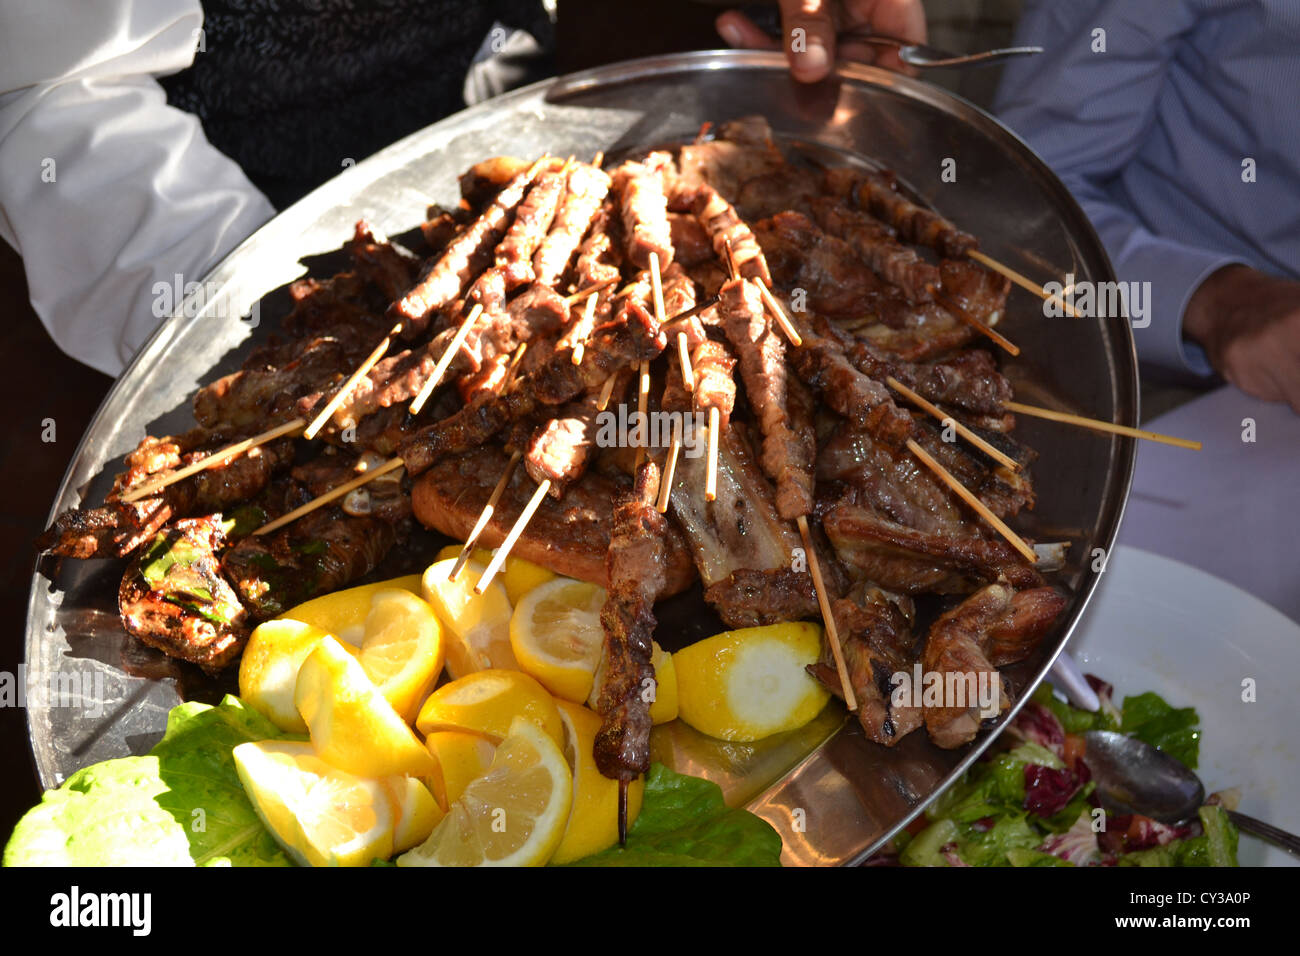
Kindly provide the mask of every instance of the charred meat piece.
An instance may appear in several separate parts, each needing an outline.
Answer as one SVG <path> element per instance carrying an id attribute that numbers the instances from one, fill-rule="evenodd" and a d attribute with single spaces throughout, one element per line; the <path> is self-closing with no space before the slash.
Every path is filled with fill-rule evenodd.
<path id="1" fill-rule="evenodd" d="M 654 680 L 651 637 L 655 626 L 654 602 L 664 595 L 668 586 L 666 537 L 667 521 L 654 507 L 659 477 L 656 464 L 648 459 L 638 470 L 633 488 L 623 491 L 615 501 L 607 560 L 608 594 L 601 616 L 605 637 L 593 693 L 596 711 L 603 717 L 595 742 L 594 757 L 601 774 L 624 783 L 650 771 L 649 739 L 651 726 L 648 689 Z M 625 798 L 620 798 L 620 830 L 625 824 Z"/>
<path id="2" fill-rule="evenodd" d="M 1019 660 L 1037 645 L 1064 606 L 1064 599 L 1049 587 L 1017 593 L 1004 584 L 994 584 L 980 590 L 938 619 L 930 629 L 922 656 L 924 671 L 943 675 L 943 704 L 925 707 L 925 723 L 932 740 L 940 747 L 951 749 L 973 740 L 982 720 L 992 715 L 982 714 L 976 696 L 984 681 L 986 704 L 992 701 L 988 690 L 997 687 L 999 694 L 996 706 L 999 713 L 1009 705 L 993 657 L 1002 657 L 1007 648 L 1015 645 Z"/>
<path id="3" fill-rule="evenodd" d="M 662 176 L 647 163 L 628 161 L 621 165 L 613 174 L 613 188 L 619 203 L 625 234 L 627 259 L 637 269 L 648 270 L 651 257 L 657 255 L 661 271 L 673 261 L 674 251 L 668 218 L 667 203 Z"/>
<path id="4" fill-rule="evenodd" d="M 193 400 L 194 416 L 200 424 L 208 427 L 261 430 L 294 417 L 297 398 L 321 392 L 338 379 L 345 377 L 355 368 L 354 356 L 333 338 L 318 338 L 307 343 L 297 357 L 282 367 L 263 370 L 245 370 L 229 374 L 200 389 Z"/>
<path id="5" fill-rule="evenodd" d="M 1028 657 L 1046 635 L 1066 604 L 1065 597 L 1051 586 L 1018 591 L 1013 598 L 1007 612 L 988 634 L 987 655 L 990 663 L 999 667 L 1019 662 Z"/>
<path id="6" fill-rule="evenodd" d="M 913 431 L 913 420 L 909 414 L 895 405 L 887 388 L 854 367 L 837 343 L 828 337 L 818 335 L 804 325 L 799 330 L 804 344 L 792 353 L 793 366 L 800 379 L 818 393 L 829 407 L 879 440 L 895 446 L 903 444 Z"/>
<path id="7" fill-rule="evenodd" d="M 394 524 L 375 516 L 353 517 L 339 507 L 323 507 L 268 536 L 250 536 L 226 552 L 221 561 L 222 572 L 240 596 L 252 620 L 262 620 L 276 616 L 314 596 L 342 588 L 373 570 L 397 540 Z"/>
<path id="8" fill-rule="evenodd" d="M 854 193 L 861 207 L 894 227 L 900 236 L 908 241 L 931 247 L 945 257 L 952 258 L 965 257 L 967 252 L 978 247 L 978 241 L 938 214 L 916 205 L 897 191 L 894 174 L 885 172 L 868 172 L 862 176 Z"/>
<path id="9" fill-rule="evenodd" d="M 814 214 L 819 225 L 830 234 L 846 241 L 864 262 L 886 281 L 900 288 L 913 303 L 932 302 L 941 280 L 939 269 L 919 257 L 915 250 L 896 241 L 888 228 L 868 215 L 827 198 L 821 198 L 812 203 Z"/>
<path id="10" fill-rule="evenodd" d="M 809 444 L 810 434 L 799 435 L 792 429 L 789 416 L 787 368 L 784 341 L 768 320 L 757 287 L 747 279 L 730 280 L 722 289 L 718 310 L 723 330 L 736 352 L 747 397 L 758 421 L 763 438 L 761 464 L 764 471 L 777 485 L 777 509 L 784 519 L 807 514 L 812 510 L 812 454 Z"/>
<path id="11" fill-rule="evenodd" d="M 943 594 L 968 593 L 990 582 L 1006 579 L 1014 587 L 1037 587 L 1043 584 L 1042 578 L 1008 542 L 975 534 L 982 529 L 973 528 L 957 538 L 948 533 L 920 531 L 898 524 L 859 504 L 840 504 L 829 508 L 823 519 L 823 527 L 843 564 L 887 589 L 913 594 L 928 592 Z"/>
<path id="12" fill-rule="evenodd" d="M 462 197 L 470 207 L 477 208 L 484 205 L 510 184 L 530 167 L 529 161 L 511 156 L 497 156 L 476 163 L 459 177 L 459 186 Z"/>
<path id="13" fill-rule="evenodd" d="M 569 486 L 562 500 L 545 497 L 511 553 L 561 574 L 609 587 L 606 555 L 610 547 L 612 515 L 611 505 L 621 486 L 599 471 L 588 469 L 581 478 Z M 499 446 L 490 445 L 440 460 L 416 481 L 411 494 L 416 518 L 423 524 L 459 540 L 465 540 L 507 465 L 509 455 Z M 479 540 L 479 546 L 493 548 L 500 544 L 535 488 L 523 469 L 517 469 Z M 681 592 L 696 578 L 689 547 L 676 530 L 669 527 L 666 538 L 665 596 Z"/>
<path id="14" fill-rule="evenodd" d="M 894 601 L 876 588 L 868 588 L 862 597 L 835 600 L 832 606 L 849 680 L 858 704 L 857 716 L 867 738 L 890 748 L 924 723 L 922 707 L 894 703 L 892 674 L 909 670 L 920 652 L 912 635 L 910 622 Z M 843 692 L 834 660 L 824 659 L 807 669 L 837 696 Z"/>
<path id="15" fill-rule="evenodd" d="M 798 533 L 777 512 L 772 487 L 755 464 L 744 428 L 735 422 L 723 432 L 719 444 L 716 500 L 709 502 L 698 492 L 705 480 L 706 459 L 699 446 L 693 456 L 688 448 L 679 458 L 670 500 L 674 519 L 690 543 L 695 562 L 706 588 L 727 580 L 741 570 L 765 571 L 791 568 L 794 549 L 802 546 Z"/>
<path id="16" fill-rule="evenodd" d="M 391 243 L 362 218 L 356 223 L 354 238 L 346 245 L 359 273 L 381 290 L 385 298 L 391 301 L 401 296 L 413 283 L 418 261 L 413 254 Z"/>
<path id="17" fill-rule="evenodd" d="M 551 229 L 533 255 L 533 268 L 536 282 L 546 287 L 557 285 L 588 229 L 599 212 L 611 185 L 610 177 L 602 170 L 590 165 L 579 163 L 568 174 L 565 194 L 554 219 Z"/>
<path id="18" fill-rule="evenodd" d="M 534 254 L 545 240 L 566 188 L 567 175 L 557 169 L 541 173 L 517 208 L 514 220 L 496 250 L 496 267 L 502 271 L 507 292 L 532 281 L 535 275 L 532 261 Z"/>
<path id="19" fill-rule="evenodd" d="M 127 569 L 119 590 L 119 609 L 123 626 L 130 635 L 172 656 L 198 665 L 213 674 L 237 659 L 247 639 L 251 622 L 234 589 L 221 577 L 217 552 L 224 546 L 227 526 L 220 513 L 199 518 L 184 519 L 155 537 Z"/>
<path id="20" fill-rule="evenodd" d="M 288 465 L 293 455 L 292 439 L 281 439 L 248 451 L 224 464 L 200 471 L 135 502 L 127 503 L 114 498 L 96 509 L 75 509 L 60 515 L 38 540 L 38 548 L 66 558 L 125 557 L 149 540 L 169 521 L 225 508 L 255 497 L 269 483 L 274 473 Z M 217 435 L 177 459 L 177 466 L 194 461 L 228 445 L 225 435 Z M 140 481 L 158 476 L 167 468 L 137 476 Z M 130 490 L 131 485 L 119 483 L 114 496 Z"/>
<path id="21" fill-rule="evenodd" d="M 798 620 L 817 616 L 821 612 L 811 576 L 806 570 L 796 571 L 784 566 L 767 569 L 741 568 L 706 588 L 704 595 L 706 601 L 729 628 L 745 628 Z"/>
<path id="22" fill-rule="evenodd" d="M 772 141 L 770 127 L 762 117 L 749 117 L 723 124 L 716 139 L 683 146 L 679 152 L 679 186 L 686 191 L 706 182 L 726 196 L 739 196 L 745 183 L 787 171 L 787 163 Z"/>
<path id="23" fill-rule="evenodd" d="M 572 348 L 555 351 L 543 367 L 526 378 L 517 379 L 503 395 L 486 396 L 466 406 L 458 413 L 424 428 L 405 441 L 400 450 L 409 474 L 418 475 L 444 454 L 468 450 L 488 440 L 508 422 L 533 413 L 542 405 L 559 405 L 592 388 L 599 388 L 609 375 L 630 364 L 655 357 L 664 349 L 665 341 L 656 321 L 636 301 L 626 300 L 620 308 L 622 319 L 600 333 L 585 351 L 582 365 L 572 365 Z"/>
<path id="24" fill-rule="evenodd" d="M 491 263 L 494 248 L 505 233 L 509 222 L 532 180 L 533 166 L 516 173 L 483 213 L 450 243 L 442 255 L 403 297 L 394 303 L 389 311 L 389 320 L 402 323 L 404 337 L 413 338 L 427 328 L 432 314 L 454 302 L 469 282 Z"/>
<path id="25" fill-rule="evenodd" d="M 750 227 L 742 220 L 734 207 L 714 187 L 704 184 L 697 188 L 692 208 L 700 223 L 711 238 L 715 252 L 722 261 L 730 261 L 738 276 L 762 282 L 770 287 L 773 280 L 764 252 Z"/>

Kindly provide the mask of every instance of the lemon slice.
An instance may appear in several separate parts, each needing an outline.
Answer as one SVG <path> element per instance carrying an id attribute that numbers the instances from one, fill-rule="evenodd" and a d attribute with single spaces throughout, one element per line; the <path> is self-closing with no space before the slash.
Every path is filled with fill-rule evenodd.
<path id="1" fill-rule="evenodd" d="M 534 588 L 556 577 L 555 573 L 539 565 L 513 555 L 508 555 L 500 577 L 512 606 Z M 486 567 L 492 559 L 494 552 L 487 549 L 477 548 L 472 551 L 471 560 Z M 463 549 L 463 545 L 448 545 L 438 552 L 436 560 L 440 561 L 448 558 L 457 559 Z"/>
<path id="2" fill-rule="evenodd" d="M 232 750 L 236 768 L 250 801 L 274 837 L 298 863 L 311 866 L 364 866 L 376 859 L 387 859 L 394 851 L 394 812 L 391 798 L 383 782 L 364 779 L 334 768 L 315 755 L 308 743 L 266 741 L 240 744 Z"/>
<path id="3" fill-rule="evenodd" d="M 278 618 L 299 621 L 314 626 L 330 633 L 345 644 L 360 646 L 363 640 L 365 622 L 371 608 L 373 596 L 382 590 L 401 589 L 417 595 L 421 594 L 421 579 L 419 575 L 409 575 L 389 580 L 333 592 L 308 601 L 285 612 Z"/>
<path id="4" fill-rule="evenodd" d="M 358 660 L 366 674 L 407 723 L 413 722 L 423 701 L 435 684 L 443 666 L 443 646 L 441 625 L 433 611 L 425 601 L 406 590 L 381 590 L 374 593 L 364 627 L 364 638 Z"/>
<path id="5" fill-rule="evenodd" d="M 294 620 L 271 620 L 260 624 L 252 633 L 242 655 L 239 671 L 239 696 L 283 731 L 294 733 L 306 733 L 308 729 L 293 700 L 299 670 L 303 662 L 329 633 L 316 626 Z"/>
<path id="6" fill-rule="evenodd" d="M 426 701 L 417 719 L 417 728 L 424 734 L 450 730 L 477 733 L 499 744 L 517 718 L 524 717 L 543 729 L 557 744 L 563 739 L 559 713 L 552 697 L 537 681 L 522 672 L 491 669 L 474 673 L 439 687 Z"/>
<path id="7" fill-rule="evenodd" d="M 571 770 L 556 742 L 527 718 L 520 717 L 512 724 L 488 771 L 470 784 L 425 843 L 397 858 L 397 866 L 543 866 L 561 842 L 573 799 Z"/>
<path id="8" fill-rule="evenodd" d="M 595 737 L 601 726 L 601 718 L 592 711 L 575 703 L 561 700 L 557 702 L 564 729 L 563 753 L 573 769 L 573 799 L 571 812 L 560 843 L 549 861 L 556 864 L 571 862 L 601 851 L 613 845 L 618 840 L 618 782 L 602 775 L 596 766 L 593 754 Z M 629 783 L 628 798 L 628 825 L 634 822 L 641 806 L 645 785 L 643 777 Z"/>
<path id="9" fill-rule="evenodd" d="M 810 623 L 782 623 L 774 625 L 725 632 L 685 648 L 674 655 L 680 717 L 688 724 L 710 736 L 733 741 L 752 741 L 805 725 L 821 711 L 829 699 L 829 692 L 804 670 L 821 657 L 821 627 Z"/>
<path id="10" fill-rule="evenodd" d="M 399 853 L 423 843 L 445 814 L 426 785 L 414 777 L 389 777 L 383 781 L 395 811 L 395 820 L 393 832 L 393 852 Z"/>
<path id="11" fill-rule="evenodd" d="M 665 723 L 674 719 L 679 715 L 679 696 L 674 657 L 652 640 L 653 651 L 652 660 L 655 676 L 654 698 L 649 707 L 649 714 L 654 725 Z"/>
<path id="12" fill-rule="evenodd" d="M 527 594 L 516 607 L 511 618 L 509 630 L 511 647 L 520 669 L 535 678 L 555 696 L 577 703 L 585 702 L 592 691 L 595 671 L 600 658 L 605 636 L 599 615 L 606 599 L 606 590 L 596 585 L 566 578 L 558 578 L 542 584 Z"/>
<path id="13" fill-rule="evenodd" d="M 361 665 L 331 637 L 325 637 L 301 665 L 295 692 L 295 703 L 307 725 L 317 754 L 328 763 L 342 770 L 365 777 L 383 777 L 402 774 L 416 775 L 429 774 L 437 768 L 434 760 L 401 717 L 370 680 Z"/>
<path id="14" fill-rule="evenodd" d="M 485 570 L 485 566 L 471 560 L 454 582 L 448 578 L 455 562 L 452 558 L 433 563 L 422 576 L 422 594 L 445 627 L 445 655 L 447 668 L 453 678 L 460 678 L 476 671 L 492 668 L 515 669 L 517 665 L 509 643 L 509 625 L 513 607 L 500 580 L 492 580 L 481 596 L 473 590 Z"/>
<path id="15" fill-rule="evenodd" d="M 496 751 L 496 744 L 480 734 L 458 731 L 439 731 L 427 735 L 426 746 L 438 762 L 439 770 L 434 776 L 436 783 L 432 788 L 444 810 L 457 801 L 471 782 L 487 771 L 491 764 Z"/>

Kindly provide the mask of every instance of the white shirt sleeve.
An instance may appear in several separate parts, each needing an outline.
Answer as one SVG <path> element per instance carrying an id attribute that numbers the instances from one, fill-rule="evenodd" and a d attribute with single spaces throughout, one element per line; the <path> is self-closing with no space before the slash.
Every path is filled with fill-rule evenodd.
<path id="1" fill-rule="evenodd" d="M 33 307 L 59 347 L 74 358 L 116 376 L 159 324 L 152 287 L 156 281 L 196 281 L 275 211 L 234 162 L 210 145 L 196 117 L 168 106 L 156 76 L 177 72 L 192 64 L 203 20 L 199 0 L 7 0 L 0 6 L 0 236 L 22 255 Z"/>

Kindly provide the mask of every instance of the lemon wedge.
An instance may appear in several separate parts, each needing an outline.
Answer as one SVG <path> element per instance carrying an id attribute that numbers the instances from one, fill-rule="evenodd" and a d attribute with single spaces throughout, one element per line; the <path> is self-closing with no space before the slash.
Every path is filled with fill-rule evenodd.
<path id="1" fill-rule="evenodd" d="M 434 777 L 436 785 L 432 787 L 444 810 L 457 801 L 471 782 L 487 771 L 491 764 L 496 751 L 496 744 L 487 738 L 476 733 L 457 731 L 439 731 L 428 734 L 425 744 L 440 766 Z"/>
<path id="2" fill-rule="evenodd" d="M 332 767 L 315 755 L 309 743 L 263 741 L 238 745 L 232 750 L 237 772 L 251 803 L 276 840 L 299 864 L 311 866 L 366 866 L 376 859 L 387 859 L 394 851 L 394 808 L 388 791 L 381 781 L 363 779 Z"/>
<path id="3" fill-rule="evenodd" d="M 618 782 L 602 775 L 596 766 L 593 754 L 595 737 L 601 726 L 601 719 L 595 712 L 572 702 L 561 700 L 557 702 L 564 729 L 564 755 L 573 769 L 573 800 L 570 815 L 559 845 L 549 862 L 560 864 L 577 860 L 611 847 L 618 840 Z M 628 798 L 628 825 L 634 822 L 641 806 L 645 783 L 643 777 L 629 783 Z"/>
<path id="4" fill-rule="evenodd" d="M 431 607 L 424 601 L 407 590 L 386 589 L 374 592 L 364 627 L 364 637 L 358 659 L 366 674 L 407 723 L 413 722 L 423 701 L 435 684 L 443 666 L 442 628 Z"/>
<path id="5" fill-rule="evenodd" d="M 302 663 L 295 691 L 295 703 L 308 728 L 317 754 L 330 765 L 359 776 L 376 778 L 402 774 L 419 775 L 432 773 L 436 767 L 434 760 L 406 723 L 370 680 L 359 662 L 345 651 L 333 637 L 325 637 Z"/>
<path id="6" fill-rule="evenodd" d="M 513 555 L 508 555 L 501 575 L 501 580 L 511 603 L 516 605 L 523 596 L 536 587 L 556 577 L 555 573 L 539 565 Z M 492 559 L 494 551 L 476 547 L 471 553 L 471 560 L 486 567 Z M 437 555 L 438 562 L 448 558 L 457 559 L 463 549 L 463 545 L 448 545 L 440 550 Z"/>
<path id="7" fill-rule="evenodd" d="M 426 785 L 414 777 L 400 776 L 386 778 L 383 783 L 391 799 L 395 812 L 393 835 L 393 853 L 399 853 L 423 843 L 445 814 Z"/>
<path id="8" fill-rule="evenodd" d="M 453 730 L 481 734 L 496 744 L 502 741 L 517 718 L 522 717 L 542 728 L 557 744 L 563 739 L 559 713 L 552 697 L 537 681 L 522 672 L 491 669 L 477 672 L 443 685 L 433 692 L 422 707 L 416 724 L 421 733 L 428 735 L 438 731 Z"/>
<path id="9" fill-rule="evenodd" d="M 239 667 L 239 696 L 283 731 L 293 733 L 306 733 L 308 729 L 294 702 L 295 687 L 301 664 L 330 633 L 305 622 L 278 619 L 264 622 L 254 629 L 244 650 Z"/>
<path id="10" fill-rule="evenodd" d="M 654 725 L 665 723 L 674 719 L 679 715 L 679 696 L 675 665 L 673 655 L 666 651 L 656 642 L 653 642 L 652 664 L 655 674 L 655 694 L 649 708 L 649 714 Z"/>
<path id="11" fill-rule="evenodd" d="M 364 626 L 375 594 L 383 590 L 402 589 L 417 595 L 421 594 L 421 576 L 408 575 L 381 582 L 354 587 L 320 596 L 288 610 L 278 618 L 298 621 L 312 625 L 333 635 L 343 643 L 360 646 L 364 636 Z"/>
<path id="12" fill-rule="evenodd" d="M 821 711 L 829 699 L 829 692 L 804 670 L 821 657 L 821 627 L 811 623 L 795 622 L 725 632 L 690 646 L 673 655 L 678 694 L 679 716 L 688 724 L 710 736 L 733 741 L 752 741 L 805 725 Z"/>
<path id="13" fill-rule="evenodd" d="M 572 772 L 556 742 L 531 720 L 521 716 L 511 725 L 487 772 L 472 782 L 423 844 L 397 858 L 397 866 L 542 866 L 549 860 L 563 836 L 572 801 Z"/>
<path id="14" fill-rule="evenodd" d="M 422 594 L 445 627 L 445 656 L 447 668 L 453 678 L 460 678 L 476 671 L 492 668 L 514 669 L 518 666 L 510 647 L 509 630 L 512 606 L 500 580 L 492 580 L 481 596 L 473 590 L 486 567 L 470 560 L 455 581 L 448 579 L 455 562 L 452 558 L 433 563 L 422 576 Z"/>
<path id="15" fill-rule="evenodd" d="M 599 614 L 606 600 L 606 590 L 596 585 L 567 578 L 558 578 L 542 584 L 528 593 L 515 608 L 509 627 L 511 648 L 520 669 L 536 679 L 555 696 L 577 703 L 586 701 L 592 690 L 595 673 L 605 637 Z"/>
<path id="16" fill-rule="evenodd" d="M 600 617 L 607 595 L 598 585 L 557 576 L 528 592 L 516 607 L 510 623 L 511 647 L 520 669 L 534 678 L 558 698 L 590 706 L 596 693 L 595 678 L 604 645 L 604 632 Z M 657 724 L 677 717 L 677 688 L 671 656 L 654 642 L 652 663 L 655 669 L 656 684 L 650 710 L 652 721 Z"/>

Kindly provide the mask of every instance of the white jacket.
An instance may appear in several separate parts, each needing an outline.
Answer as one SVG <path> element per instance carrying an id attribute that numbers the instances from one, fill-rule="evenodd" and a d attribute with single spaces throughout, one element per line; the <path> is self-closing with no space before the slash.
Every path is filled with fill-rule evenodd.
<path id="1" fill-rule="evenodd" d="M 166 105 L 165 94 L 155 78 L 187 69 L 195 57 L 203 20 L 199 0 L 0 0 L 0 236 L 22 255 L 33 306 L 56 343 L 71 357 L 116 376 L 157 327 L 154 282 L 197 281 L 239 242 L 274 214 L 274 209 L 237 166 L 208 142 L 196 117 Z"/>

